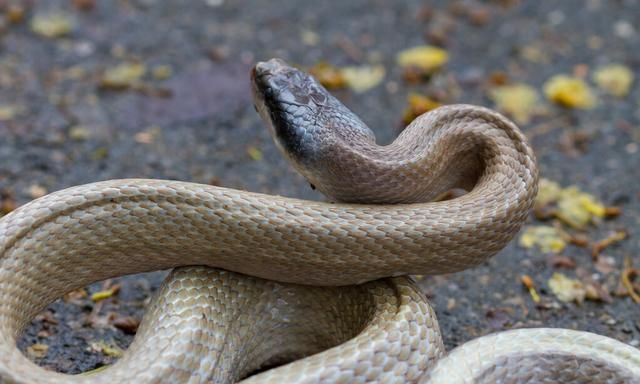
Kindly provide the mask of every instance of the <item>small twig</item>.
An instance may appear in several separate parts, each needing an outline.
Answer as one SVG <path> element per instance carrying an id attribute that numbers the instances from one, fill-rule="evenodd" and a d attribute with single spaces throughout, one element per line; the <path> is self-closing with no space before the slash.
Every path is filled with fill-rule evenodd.
<path id="1" fill-rule="evenodd" d="M 632 283 L 632 279 L 640 275 L 640 270 L 633 268 L 631 264 L 631 260 L 627 257 L 625 260 L 625 267 L 622 272 L 621 276 L 622 284 L 626 288 L 628 293 L 631 297 L 635 303 L 640 304 L 640 295 L 636 292 Z"/>
<path id="2" fill-rule="evenodd" d="M 616 231 L 605 238 L 593 244 L 591 251 L 592 260 L 596 261 L 603 250 L 607 247 L 615 243 L 625 239 L 627 237 L 627 233 L 624 231 Z"/>

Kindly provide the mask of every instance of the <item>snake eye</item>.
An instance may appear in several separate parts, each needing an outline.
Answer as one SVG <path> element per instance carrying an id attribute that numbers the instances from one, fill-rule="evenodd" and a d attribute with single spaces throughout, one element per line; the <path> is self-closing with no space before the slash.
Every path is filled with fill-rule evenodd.
<path id="1" fill-rule="evenodd" d="M 311 99 L 317 104 L 323 105 L 326 101 L 326 95 L 322 92 L 318 91 L 320 90 L 313 89 L 310 94 Z"/>

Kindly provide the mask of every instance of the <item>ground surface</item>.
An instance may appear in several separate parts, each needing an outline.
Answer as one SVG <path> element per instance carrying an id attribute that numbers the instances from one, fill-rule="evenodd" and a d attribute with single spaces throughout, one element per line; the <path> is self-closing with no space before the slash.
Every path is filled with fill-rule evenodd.
<path id="1" fill-rule="evenodd" d="M 130 177 L 178 179 L 296 197 L 322 199 L 283 161 L 250 103 L 248 68 L 257 60 L 277 56 L 307 67 L 324 60 L 338 66 L 380 63 L 387 69 L 382 84 L 360 95 L 347 89 L 335 93 L 370 125 L 382 143 L 390 142 L 397 132 L 410 90 L 437 96 L 445 103 L 465 102 L 495 107 L 487 95 L 488 79 L 502 76 L 540 88 L 547 79 L 558 73 L 579 73 L 607 63 L 621 63 L 640 76 L 639 1 L 505 1 L 487 2 L 403 1 L 390 6 L 388 1 L 329 1 L 303 6 L 299 1 L 280 1 L 277 6 L 247 1 L 123 1 L 99 2 L 92 10 L 82 11 L 65 1 L 23 3 L 25 21 L 5 26 L 0 43 L 0 182 L 4 211 L 45 192 L 99 180 Z M 428 277 L 420 281 L 435 307 L 448 348 L 483 334 L 521 326 L 566 327 L 597 332 L 637 346 L 640 342 L 640 305 L 620 293 L 619 282 L 625 256 L 640 267 L 640 87 L 636 83 L 622 100 L 599 94 L 598 106 L 589 110 L 565 109 L 540 100 L 546 111 L 522 126 L 536 151 L 543 176 L 566 185 L 574 184 L 609 205 L 621 208 L 622 216 L 588 228 L 585 235 L 593 240 L 603 238 L 613 229 L 625 229 L 629 237 L 602 252 L 610 268 L 596 267 L 588 249 L 570 246 L 562 253 L 577 264 L 563 269 L 540 250 L 519 248 L 515 241 L 496 257 L 476 269 L 448 276 Z M 124 332 L 142 316 L 145 299 L 161 282 L 163 271 L 99 283 L 87 289 L 91 293 L 120 284 L 120 292 L 97 304 L 80 291 L 50 306 L 29 328 L 19 345 L 42 366 L 74 374 L 111 363 L 133 336 Z M 427 43 L 442 45 L 450 55 L 449 63 L 428 82 L 408 86 L 394 58 L 399 50 Z M 560 302 L 548 287 L 548 279 L 558 270 L 568 276 L 592 280 L 612 295 L 609 301 Z M 101 89 L 97 85 L 103 71 L 133 60 L 144 64 L 148 70 L 142 85 L 126 90 Z M 73 17 L 75 25 L 66 37 L 47 38 L 32 32 L 31 17 L 57 9 Z M 537 306 L 520 281 L 522 274 L 530 275 L 543 302 Z M 173 69 L 167 79 L 163 69 L 152 72 L 159 65 Z"/>

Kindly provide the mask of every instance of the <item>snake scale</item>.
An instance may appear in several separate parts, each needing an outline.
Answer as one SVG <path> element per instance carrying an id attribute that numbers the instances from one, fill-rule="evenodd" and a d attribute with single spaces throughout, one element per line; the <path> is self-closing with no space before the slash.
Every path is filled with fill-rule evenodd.
<path id="1" fill-rule="evenodd" d="M 364 123 L 308 75 L 276 59 L 256 64 L 251 77 L 256 108 L 285 156 L 308 181 L 336 203 L 308 201 L 177 181 L 134 179 L 104 181 L 58 191 L 32 201 L 0 219 L 0 382 L 10 383 L 228 383 L 242 380 L 253 383 L 627 383 L 640 383 L 640 351 L 628 345 L 596 334 L 560 329 L 518 329 L 481 337 L 445 353 L 434 311 L 408 273 L 430 275 L 460 271 L 482 263 L 505 246 L 524 223 L 537 192 L 537 170 L 534 155 L 516 126 L 498 113 L 479 107 L 464 105 L 445 106 L 418 117 L 390 145 L 380 146 Z M 120 361 L 98 373 L 72 376 L 48 371 L 30 362 L 15 346 L 27 323 L 48 304 L 68 291 L 109 277 L 175 267 L 150 304 L 134 341 Z M 454 199 L 439 201 L 435 198 L 455 187 L 469 192 Z"/>

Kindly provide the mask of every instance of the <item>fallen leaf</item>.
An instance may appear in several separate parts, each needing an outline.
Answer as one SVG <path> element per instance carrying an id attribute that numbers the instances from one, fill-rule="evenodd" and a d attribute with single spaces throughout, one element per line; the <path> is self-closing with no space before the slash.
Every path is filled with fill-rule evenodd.
<path id="1" fill-rule="evenodd" d="M 627 233 L 624 231 L 615 231 L 607 236 L 607 237 L 595 243 L 592 247 L 592 257 L 595 261 L 599 257 L 600 253 L 607 247 L 615 243 L 623 240 L 627 237 Z"/>
<path id="2" fill-rule="evenodd" d="M 255 161 L 259 161 L 263 159 L 263 155 L 262 153 L 257 147 L 253 146 L 249 146 L 248 148 L 247 146 L 247 153 L 251 159 Z"/>
<path id="3" fill-rule="evenodd" d="M 385 67 L 382 65 L 376 65 L 374 66 L 357 66 L 345 67 L 341 69 L 342 75 L 350 88 L 357 93 L 362 93 L 376 86 L 381 83 L 385 76 Z"/>
<path id="4" fill-rule="evenodd" d="M 448 62 L 449 56 L 446 50 L 433 46 L 424 45 L 426 46 L 419 46 L 403 50 L 398 53 L 396 57 L 397 63 L 402 67 L 415 67 L 420 69 L 426 73 L 432 73 L 440 69 Z"/>
<path id="5" fill-rule="evenodd" d="M 640 293 L 637 292 L 632 281 L 636 277 L 640 276 L 640 270 L 632 267 L 631 260 L 628 256 L 625 260 L 625 266 L 621 274 L 621 280 L 622 284 L 628 295 L 632 298 L 635 303 L 640 304 Z"/>
<path id="6" fill-rule="evenodd" d="M 144 64 L 135 62 L 121 64 L 106 70 L 101 77 L 99 84 L 100 87 L 110 89 L 125 89 L 139 83 L 139 82 L 146 72 L 146 67 Z"/>
<path id="7" fill-rule="evenodd" d="M 104 341 L 96 341 L 89 343 L 90 349 L 91 351 L 98 352 L 110 357 L 118 358 L 122 356 L 124 352 L 121 348 L 114 344 L 110 344 Z"/>
<path id="8" fill-rule="evenodd" d="M 512 117 L 517 123 L 524 124 L 529 122 L 534 112 L 539 100 L 538 92 L 532 87 L 526 84 L 521 84 L 504 85 L 492 88 L 489 92 L 489 96 L 494 102 L 498 109 Z"/>
<path id="9" fill-rule="evenodd" d="M 153 66 L 152 73 L 153 77 L 158 80 L 164 80 L 169 78 L 172 76 L 173 72 L 171 67 L 167 65 L 158 65 L 154 67 Z"/>
<path id="10" fill-rule="evenodd" d="M 602 284 L 594 279 L 592 272 L 586 269 L 578 267 L 576 270 L 576 274 L 577 278 L 581 281 L 585 288 L 586 295 L 586 299 L 594 301 L 601 301 L 605 302 L 610 303 L 612 302 L 612 298 L 607 288 Z"/>
<path id="11" fill-rule="evenodd" d="M 612 64 L 600 68 L 594 72 L 593 77 L 594 82 L 603 90 L 609 94 L 618 97 L 623 97 L 628 94 L 634 79 L 633 72 L 628 67 L 618 64 Z"/>
<path id="12" fill-rule="evenodd" d="M 405 126 L 412 122 L 415 118 L 429 111 L 439 107 L 442 105 L 441 103 L 421 94 L 411 92 L 407 98 L 408 104 L 403 113 L 402 121 Z"/>
<path id="13" fill-rule="evenodd" d="M 93 151 L 92 158 L 92 159 L 98 161 L 103 160 L 108 157 L 109 153 L 109 148 L 104 146 L 102 146 L 97 148 Z"/>
<path id="14" fill-rule="evenodd" d="M 528 275 L 522 275 L 521 277 L 521 281 L 523 285 L 527 288 L 531 297 L 535 304 L 540 302 L 540 297 L 537 292 L 535 288 L 535 284 L 532 278 Z"/>
<path id="15" fill-rule="evenodd" d="M 69 129 L 68 134 L 69 138 L 73 139 L 71 140 L 82 141 L 88 139 L 91 135 L 91 130 L 87 127 L 77 125 L 79 126 L 74 126 Z"/>
<path id="16" fill-rule="evenodd" d="M 28 356 L 32 358 L 42 358 L 46 356 L 48 352 L 49 346 L 45 344 L 35 343 L 28 347 L 27 347 L 26 351 Z"/>
<path id="17" fill-rule="evenodd" d="M 11 105 L 0 105 L 0 121 L 5 121 L 13 119 L 19 112 L 19 108 L 15 106 Z"/>
<path id="18" fill-rule="evenodd" d="M 24 19 L 25 13 L 25 8 L 18 4 L 10 4 L 5 11 L 5 18 L 8 22 L 13 24 L 17 24 L 21 23 Z"/>
<path id="19" fill-rule="evenodd" d="M 32 199 L 35 199 L 43 196 L 47 194 L 48 192 L 46 188 L 40 185 L 34 184 L 29 187 L 29 194 Z"/>
<path id="20" fill-rule="evenodd" d="M 549 60 L 549 55 L 548 51 L 541 46 L 532 44 L 533 45 L 526 45 L 520 48 L 520 54 L 524 59 L 534 63 L 547 63 Z"/>
<path id="21" fill-rule="evenodd" d="M 563 235 L 556 227 L 550 226 L 542 226 L 528 226 L 523 232 L 519 240 L 519 245 L 525 248 L 532 248 L 536 245 L 543 253 L 560 253 L 566 248 L 566 242 Z"/>
<path id="22" fill-rule="evenodd" d="M 302 41 L 305 45 L 312 46 L 316 46 L 320 41 L 320 36 L 315 32 L 311 30 L 307 29 L 303 29 L 301 32 L 300 36 Z"/>
<path id="23" fill-rule="evenodd" d="M 556 217 L 571 227 L 578 229 L 584 229 L 589 224 L 595 223 L 595 219 L 605 217 L 606 209 L 604 205 L 598 201 L 595 197 L 580 190 L 574 186 L 570 186 L 561 191 L 557 204 Z"/>
<path id="24" fill-rule="evenodd" d="M 322 61 L 316 64 L 308 69 L 308 72 L 318 80 L 322 85 L 328 89 L 339 89 L 347 87 L 348 83 L 342 71 L 338 68 L 334 66 L 327 62 Z"/>
<path id="25" fill-rule="evenodd" d="M 548 281 L 549 287 L 559 300 L 565 302 L 569 302 L 573 301 L 579 303 L 583 302 L 587 296 L 587 292 L 583 283 L 578 280 L 570 278 L 559 272 L 554 272 L 552 276 Z"/>
<path id="26" fill-rule="evenodd" d="M 565 75 L 556 75 L 549 79 L 543 86 L 544 92 L 547 98 L 553 102 L 568 108 L 573 108 L 588 109 L 594 107 L 596 103 L 596 99 L 587 83 L 583 80 L 579 78 Z"/>
<path id="27" fill-rule="evenodd" d="M 455 308 L 457 304 L 455 298 L 449 298 L 447 301 L 447 307 L 446 305 L 447 310 L 451 310 Z"/>
<path id="28" fill-rule="evenodd" d="M 31 22 L 31 28 L 34 33 L 49 38 L 54 38 L 61 37 L 70 33 L 74 26 L 74 22 L 70 15 L 58 12 L 52 13 L 35 15 Z"/>
<path id="29" fill-rule="evenodd" d="M 98 302 L 109 298 L 113 296 L 118 293 L 120 289 L 120 285 L 116 284 L 111 287 L 111 288 L 99 291 L 96 292 L 91 295 L 91 300 L 95 302 Z"/>
<path id="30" fill-rule="evenodd" d="M 540 178 L 538 186 L 538 193 L 535 199 L 535 206 L 541 208 L 546 206 L 557 201 L 560 197 L 562 190 L 561 186 L 558 183 L 545 178 Z"/>
<path id="31" fill-rule="evenodd" d="M 596 223 L 600 218 L 614 217 L 620 214 L 620 210 L 615 207 L 606 207 L 592 195 L 582 191 L 577 186 L 570 186 L 563 189 L 558 183 L 542 178 L 539 183 L 539 192 L 535 202 L 534 209 L 537 218 L 544 219 L 552 217 L 556 217 L 566 224 L 576 229 L 584 229 L 587 225 Z M 587 245 L 583 238 L 579 236 L 575 236 L 570 239 L 572 243 L 581 246 Z"/>

